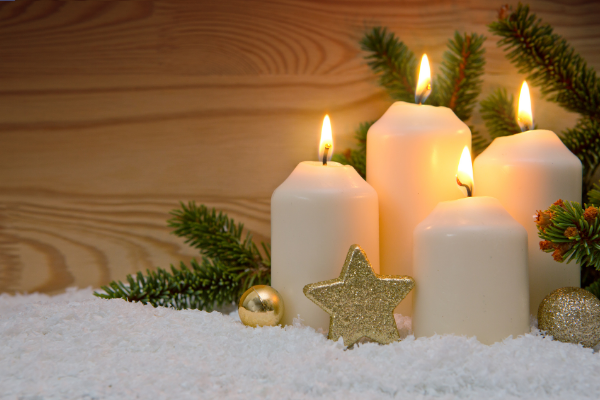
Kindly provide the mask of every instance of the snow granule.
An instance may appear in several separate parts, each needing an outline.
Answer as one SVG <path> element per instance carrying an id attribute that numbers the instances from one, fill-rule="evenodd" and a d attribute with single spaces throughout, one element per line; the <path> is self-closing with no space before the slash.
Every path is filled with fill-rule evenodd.
<path id="1" fill-rule="evenodd" d="M 300 324 L 283 328 L 275 327 L 255 328 L 245 327 L 231 315 L 193 310 L 179 311 L 117 300 L 104 300 L 93 297 L 91 289 L 74 290 L 52 297 L 38 294 L 10 296 L 0 294 L 0 398 L 32 400 L 69 399 L 326 399 L 516 399 L 596 399 L 600 397 L 600 355 L 580 346 L 557 342 L 543 336 L 534 328 L 532 333 L 488 346 L 479 343 L 476 339 L 448 335 L 416 339 L 410 333 L 410 319 L 397 315 L 398 325 L 407 336 L 403 341 L 385 346 L 367 342 L 352 350 L 345 350 L 341 342 L 328 341 L 323 334 Z"/>

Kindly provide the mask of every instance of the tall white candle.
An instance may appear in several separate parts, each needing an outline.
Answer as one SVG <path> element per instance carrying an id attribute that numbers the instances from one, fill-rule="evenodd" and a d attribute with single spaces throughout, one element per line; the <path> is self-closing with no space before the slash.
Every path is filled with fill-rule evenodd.
<path id="1" fill-rule="evenodd" d="M 476 184 L 474 191 L 476 196 L 491 196 L 497 198 L 512 216 L 527 229 L 529 245 L 530 313 L 537 316 L 537 309 L 542 299 L 555 289 L 567 286 L 580 287 L 580 267 L 575 263 L 567 264 L 554 261 L 551 254 L 540 251 L 538 232 L 533 217 L 537 210 L 543 210 L 559 199 L 581 202 L 582 166 L 578 158 L 570 152 L 553 132 L 545 130 L 532 130 L 520 134 L 495 139 L 487 149 L 477 157 L 474 163 L 474 177 Z"/>
<path id="2" fill-rule="evenodd" d="M 367 140 L 367 180 L 378 193 L 380 208 L 380 242 L 381 274 L 412 275 L 413 253 L 413 230 L 434 208 L 440 202 L 464 197 L 455 182 L 456 166 L 464 146 L 471 147 L 471 131 L 449 108 L 396 102 L 386 112 L 368 131 Z M 412 315 L 412 294 L 411 292 L 395 311 L 405 315 Z"/>
<path id="3" fill-rule="evenodd" d="M 299 315 L 305 324 L 317 329 L 328 330 L 330 316 L 304 296 L 303 287 L 307 284 L 335 278 L 339 275 L 349 248 L 353 244 L 360 244 L 368 255 L 375 271 L 379 272 L 379 221 L 377 193 L 352 167 L 329 161 L 326 166 L 321 162 L 301 162 L 291 174 L 274 192 L 271 201 L 272 285 L 281 295 L 285 305 L 283 324 L 290 324 Z"/>
<path id="4" fill-rule="evenodd" d="M 413 330 L 416 337 L 429 336 L 436 334 L 449 334 L 475 336 L 481 343 L 488 344 L 503 340 L 510 335 L 516 336 L 529 332 L 529 303 L 527 264 L 527 232 L 502 206 L 498 200 L 490 197 L 471 197 L 453 201 L 441 202 L 426 219 L 417 226 L 414 232 L 415 247 L 413 276 L 416 282 L 414 303 Z"/>
<path id="5" fill-rule="evenodd" d="M 540 251 L 538 232 L 533 217 L 537 210 L 543 210 L 559 199 L 581 202 L 582 166 L 578 158 L 567 149 L 555 133 L 547 130 L 531 130 L 519 134 L 495 139 L 489 147 L 474 160 L 475 196 L 491 196 L 497 198 L 512 216 L 525 227 L 528 233 L 530 295 L 530 313 L 537 316 L 537 308 L 544 297 L 557 288 L 568 286 L 580 287 L 580 267 L 575 263 L 567 264 L 554 261 L 551 254 Z M 531 126 L 533 120 L 521 111 L 519 115 L 522 123 Z M 519 108 L 525 108 L 520 101 Z"/>

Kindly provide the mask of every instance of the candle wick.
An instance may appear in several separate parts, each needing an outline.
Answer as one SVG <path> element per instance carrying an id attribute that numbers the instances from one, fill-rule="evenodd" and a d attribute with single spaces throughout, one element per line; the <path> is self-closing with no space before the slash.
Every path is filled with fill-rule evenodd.
<path id="1" fill-rule="evenodd" d="M 533 122 L 531 126 L 530 126 L 521 122 L 521 118 L 518 118 L 517 120 L 522 132 L 528 131 L 534 129 L 534 125 Z"/>
<path id="2" fill-rule="evenodd" d="M 467 195 L 468 197 L 472 197 L 472 187 L 471 185 L 463 184 L 458 177 L 459 176 L 456 176 L 456 180 L 458 185 L 465 188 L 467 191 Z"/>
<path id="3" fill-rule="evenodd" d="M 331 146 L 330 144 L 325 144 L 324 152 L 323 157 L 323 165 L 326 166 L 327 166 L 328 156 L 329 148 L 330 150 Z"/>

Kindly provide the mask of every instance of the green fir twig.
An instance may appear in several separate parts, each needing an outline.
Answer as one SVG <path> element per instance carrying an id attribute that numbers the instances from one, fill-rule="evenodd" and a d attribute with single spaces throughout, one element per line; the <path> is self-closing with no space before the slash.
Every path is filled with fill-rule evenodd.
<path id="1" fill-rule="evenodd" d="M 448 41 L 448 49 L 444 54 L 439 76 L 434 80 L 432 92 L 425 104 L 437 106 L 441 105 L 451 108 L 461 120 L 466 121 L 470 119 L 481 89 L 485 62 L 483 44 L 486 37 L 476 34 L 460 34 L 456 32 L 453 38 Z M 392 99 L 413 103 L 415 94 L 417 75 L 417 60 L 410 49 L 392 33 L 381 27 L 376 27 L 366 32 L 360 43 L 362 50 L 366 52 L 365 59 L 370 68 L 379 78 L 379 83 L 387 92 Z M 356 149 L 350 149 L 343 153 L 334 155 L 333 160 L 344 164 L 351 165 L 364 177 L 366 177 L 366 135 L 373 122 L 364 122 L 358 128 L 355 135 L 359 145 Z M 475 146 L 484 147 L 486 140 L 472 129 Z"/>
<path id="2" fill-rule="evenodd" d="M 414 102 L 416 83 L 417 60 L 411 50 L 392 33 L 381 27 L 375 27 L 364 35 L 363 39 L 360 42 L 361 49 L 366 52 L 365 59 L 370 68 L 379 78 L 379 83 L 388 93 L 392 99 L 400 101 Z"/>
<path id="3" fill-rule="evenodd" d="M 527 81 L 533 86 L 540 88 L 543 96 L 567 110 L 580 114 L 580 120 L 574 128 L 565 130 L 561 138 L 567 147 L 583 162 L 583 193 L 587 193 L 591 188 L 594 174 L 600 164 L 600 82 L 594 69 L 588 66 L 586 62 L 563 37 L 555 33 L 550 25 L 542 22 L 536 15 L 531 13 L 527 5 L 519 4 L 516 10 L 505 7 L 501 9 L 498 20 L 489 25 L 490 31 L 501 37 L 497 44 L 507 52 L 506 56 L 518 69 L 520 73 L 527 74 Z"/>
<path id="4" fill-rule="evenodd" d="M 521 130 L 516 119 L 513 95 L 508 96 L 506 89 L 498 89 L 493 92 L 485 99 L 480 102 L 480 112 L 490 137 L 492 140 L 496 138 L 510 135 L 521 132 Z"/>
<path id="5" fill-rule="evenodd" d="M 463 121 L 468 121 L 471 117 L 479 95 L 480 95 L 483 82 L 481 78 L 484 72 L 485 61 L 483 44 L 486 38 L 477 34 L 461 34 L 455 32 L 454 38 L 448 41 L 448 49 L 444 54 L 441 66 L 441 72 L 433 87 L 432 92 L 438 93 L 439 105 L 445 106 L 453 110 L 457 117 Z"/>
<path id="6" fill-rule="evenodd" d="M 168 222 L 175 235 L 185 238 L 186 242 L 200 251 L 201 263 L 193 259 L 188 268 L 182 261 L 178 269 L 171 265 L 171 271 L 159 268 L 155 271 L 146 270 L 146 275 L 140 272 L 126 277 L 127 284 L 119 281 L 114 281 L 102 288 L 105 293 L 95 292 L 96 296 L 107 299 L 116 298 L 179 309 L 190 308 L 210 311 L 216 306 L 221 306 L 236 302 L 244 291 L 256 284 L 270 284 L 270 250 L 268 245 L 261 243 L 264 256 L 253 242 L 250 232 L 243 238 L 243 224 L 237 224 L 224 213 L 191 202 L 187 205 L 181 203 L 179 208 L 171 212 L 172 217 Z"/>
<path id="7" fill-rule="evenodd" d="M 597 78 L 595 70 L 589 67 L 586 62 L 568 43 L 563 37 L 553 32 L 553 28 L 548 24 L 542 22 L 535 14 L 531 14 L 527 5 L 519 4 L 515 11 L 504 8 L 499 15 L 499 19 L 489 25 L 490 31 L 501 37 L 497 44 L 508 52 L 506 56 L 518 69 L 520 73 L 527 75 L 527 79 L 530 84 L 540 88 L 543 95 L 550 101 L 555 102 L 565 109 L 582 114 L 596 121 L 600 121 L 600 83 Z"/>
<path id="8" fill-rule="evenodd" d="M 540 250 L 553 254 L 554 261 L 569 263 L 575 261 L 582 266 L 587 265 L 600 271 L 600 218 L 598 218 L 598 208 L 586 205 L 582 206 L 576 202 L 558 200 L 546 210 L 537 212 L 535 219 L 539 237 L 543 239 L 540 243 Z"/>
<path id="9" fill-rule="evenodd" d="M 583 169 L 583 193 L 589 192 L 592 188 L 592 184 L 594 176 L 600 165 L 600 122 L 587 118 L 581 118 L 577 123 L 575 127 L 563 131 L 561 139 L 566 146 L 579 158 L 582 163 Z"/>
<path id="10" fill-rule="evenodd" d="M 358 173 L 366 180 L 366 143 L 368 130 L 375 121 L 362 122 L 355 132 L 355 138 L 358 143 L 357 149 L 349 149 L 343 154 L 336 153 L 332 158 L 333 161 L 339 162 L 345 165 L 352 165 Z"/>

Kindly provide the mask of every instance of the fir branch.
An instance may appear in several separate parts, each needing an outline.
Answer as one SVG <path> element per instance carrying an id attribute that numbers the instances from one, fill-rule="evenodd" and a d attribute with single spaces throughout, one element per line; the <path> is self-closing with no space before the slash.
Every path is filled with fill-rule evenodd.
<path id="1" fill-rule="evenodd" d="M 171 272 L 161 268 L 155 271 L 147 270 L 145 277 L 140 271 L 135 275 L 128 275 L 126 279 L 129 285 L 114 281 L 102 288 L 106 293 L 94 293 L 99 297 L 108 299 L 121 298 L 131 302 L 141 302 L 145 304 L 151 304 L 156 307 L 161 306 L 179 309 L 202 309 L 208 311 L 212 311 L 214 307 L 235 302 L 244 291 L 239 278 L 238 270 L 229 268 L 218 261 L 213 261 L 203 258 L 201 266 L 195 259 L 190 262 L 191 270 L 182 262 L 178 270 L 171 265 Z"/>
<path id="2" fill-rule="evenodd" d="M 172 217 L 168 222 L 169 227 L 174 228 L 172 233 L 186 239 L 185 243 L 200 250 L 201 254 L 212 259 L 218 259 L 225 264 L 235 266 L 243 266 L 260 271 L 267 271 L 270 267 L 270 258 L 265 260 L 252 240 L 252 236 L 249 232 L 242 241 L 243 224 L 236 225 L 234 221 L 221 212 L 217 213 L 215 209 L 209 210 L 204 205 L 196 206 L 195 202 L 190 202 L 187 206 L 181 202 L 180 208 L 171 212 Z M 268 249 L 264 248 L 269 256 Z"/>
<path id="3" fill-rule="evenodd" d="M 559 262 L 565 261 L 569 263 L 574 260 L 579 264 L 593 267 L 600 271 L 600 221 L 598 207 L 582 205 L 576 202 L 558 200 L 545 211 L 537 211 L 535 217 L 539 238 L 544 239 L 540 243 L 540 250 L 547 252 L 552 252 L 555 260 Z"/>
<path id="4" fill-rule="evenodd" d="M 520 3 L 516 10 L 512 12 L 501 10 L 498 21 L 491 23 L 489 27 L 491 32 L 501 37 L 498 44 L 508 52 L 507 57 L 518 68 L 519 72 L 528 75 L 527 79 L 530 84 L 541 88 L 542 94 L 552 101 L 557 103 L 565 109 L 576 112 L 593 120 L 600 121 L 600 85 L 595 72 L 592 68 L 588 67 L 586 62 L 560 35 L 553 33 L 553 29 L 549 24 L 545 24 L 533 14 L 529 14 L 529 7 Z"/>
<path id="5" fill-rule="evenodd" d="M 362 122 L 355 132 L 355 138 L 358 143 L 357 149 L 349 149 L 343 154 L 334 154 L 332 160 L 345 165 L 352 165 L 358 173 L 366 180 L 366 148 L 367 134 L 369 129 L 375 121 Z"/>
<path id="6" fill-rule="evenodd" d="M 381 86 L 385 88 L 391 97 L 395 100 L 410 102 L 414 102 L 414 98 L 416 86 L 416 79 L 417 61 L 412 51 L 391 32 L 388 33 L 386 28 L 376 27 L 366 33 L 360 43 L 362 50 L 368 53 L 365 57 L 369 66 L 375 74 L 379 76 L 379 82 Z"/>
<path id="7" fill-rule="evenodd" d="M 486 38 L 477 34 L 461 34 L 455 32 L 454 38 L 448 41 L 448 49 L 444 54 L 441 66 L 441 74 L 434 86 L 432 92 L 437 92 L 438 104 L 451 108 L 460 120 L 465 121 L 471 117 L 477 98 L 481 92 L 482 82 L 481 76 L 483 75 L 485 63 L 483 44 Z"/>
<path id="8" fill-rule="evenodd" d="M 596 280 L 591 284 L 585 287 L 585 289 L 593 294 L 597 297 L 600 298 L 600 280 Z"/>
<path id="9" fill-rule="evenodd" d="M 583 194 L 592 189 L 592 181 L 596 171 L 600 165 L 600 122 L 587 118 L 582 118 L 577 122 L 576 127 L 563 131 L 561 138 L 564 144 L 581 160 L 583 168 Z"/>
<path id="10" fill-rule="evenodd" d="M 497 89 L 485 99 L 480 102 L 480 112 L 490 136 L 492 140 L 498 137 L 508 136 L 522 131 L 517 123 L 515 112 L 513 95 L 508 96 L 506 89 Z"/>
<path id="11" fill-rule="evenodd" d="M 474 126 L 468 126 L 471 132 L 472 142 L 472 157 L 474 158 L 482 152 L 489 146 L 490 142 L 483 134 L 476 130 Z"/>
<path id="12" fill-rule="evenodd" d="M 483 44 L 486 37 L 475 34 L 460 34 L 456 32 L 453 39 L 448 40 L 448 50 L 444 53 L 440 76 L 434 82 L 432 92 L 425 104 L 438 106 L 442 105 L 451 108 L 460 119 L 465 121 L 470 118 L 481 90 L 485 62 Z M 394 100 L 413 102 L 416 83 L 417 61 L 412 52 L 392 33 L 388 33 L 386 28 L 376 27 L 365 34 L 361 42 L 361 49 L 368 53 L 365 58 L 371 68 L 380 78 L 379 82 Z M 349 150 L 342 154 L 335 154 L 332 160 L 345 164 L 352 165 L 362 176 L 366 178 L 366 151 L 362 148 L 361 140 L 366 146 L 366 132 L 372 123 L 365 127 L 360 126 L 358 132 L 364 129 L 364 139 L 357 135 L 360 147 L 356 150 Z M 488 143 L 483 136 L 472 130 L 474 151 L 485 149 Z"/>
<path id="13" fill-rule="evenodd" d="M 597 207 L 600 207 L 600 186 L 596 182 L 591 190 L 587 192 L 588 203 Z"/>
<path id="14" fill-rule="evenodd" d="M 242 241 L 243 226 L 221 212 L 217 213 L 215 209 L 209 210 L 203 205 L 197 206 L 193 201 L 187 205 L 180 203 L 181 208 L 171 212 L 173 218 L 168 221 L 169 226 L 174 228 L 174 234 L 185 238 L 187 243 L 199 249 L 203 256 L 200 264 L 195 260 L 190 261 L 191 269 L 182 262 L 179 269 L 172 266 L 170 271 L 159 268 L 155 271 L 146 270 L 146 275 L 140 272 L 126 277 L 128 284 L 116 280 L 101 288 L 106 292 L 94 294 L 102 298 L 120 298 L 130 301 L 138 301 L 156 306 L 167 306 L 179 309 L 192 308 L 211 310 L 215 307 L 236 302 L 244 291 L 256 284 L 270 284 L 270 248 L 263 243 L 264 258 L 253 241 L 249 232 Z"/>
<path id="15" fill-rule="evenodd" d="M 332 161 L 339 162 L 340 164 L 352 166 L 359 174 L 363 179 L 366 179 L 366 154 L 358 150 L 348 149 L 345 153 L 341 154 L 337 153 L 332 156 Z"/>

